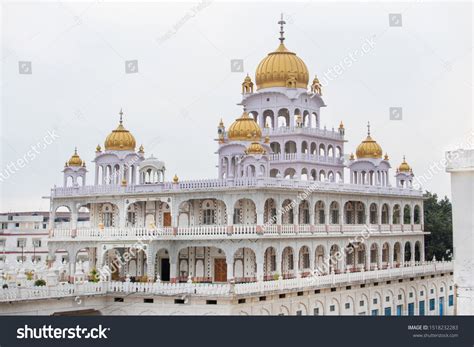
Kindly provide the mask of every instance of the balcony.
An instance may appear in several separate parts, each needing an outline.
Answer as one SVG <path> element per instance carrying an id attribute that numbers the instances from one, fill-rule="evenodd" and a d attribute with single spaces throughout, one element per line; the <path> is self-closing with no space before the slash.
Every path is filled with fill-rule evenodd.
<path id="1" fill-rule="evenodd" d="M 371 234 L 382 234 L 402 232 L 422 232 L 421 225 L 366 225 L 362 224 L 344 225 L 303 225 L 286 224 L 282 225 L 207 225 L 183 227 L 165 227 L 152 229 L 143 227 L 109 228 L 102 228 L 54 229 L 50 231 L 50 240 L 67 241 L 75 240 L 79 241 L 94 240 L 110 241 L 147 239 L 152 240 L 158 239 L 165 240 L 200 240 L 253 238 L 251 239 L 268 238 L 279 238 L 287 236 L 296 237 L 304 237 L 313 236 L 317 237 L 342 235 L 347 236 L 356 236 L 370 231 Z"/>
<path id="2" fill-rule="evenodd" d="M 303 127 L 299 127 L 291 126 L 289 127 L 265 128 L 262 131 L 263 136 L 280 136 L 300 134 L 315 136 L 322 138 L 339 141 L 344 141 L 344 136 L 340 134 L 338 130 L 330 130 L 317 128 Z"/>
<path id="3" fill-rule="evenodd" d="M 339 165 L 343 165 L 343 158 L 316 155 L 305 153 L 278 153 L 270 155 L 270 160 L 274 162 L 282 162 L 307 161 L 321 163 L 326 164 Z"/>
<path id="4" fill-rule="evenodd" d="M 291 190 L 308 190 L 341 193 L 349 193 L 417 197 L 422 198 L 422 192 L 418 190 L 406 188 L 363 185 L 324 181 L 308 181 L 296 179 L 288 179 L 267 177 L 269 178 L 251 178 L 227 180 L 216 179 L 202 180 L 182 181 L 177 183 L 169 182 L 154 184 L 132 185 L 127 186 L 115 185 L 107 185 L 68 187 L 56 187 L 51 189 L 51 198 L 57 198 L 82 197 L 116 195 L 130 195 L 163 193 L 161 194 L 184 193 L 202 191 L 215 191 L 217 192 L 228 191 L 232 189 L 249 188 L 263 189 L 264 188 L 283 188 Z"/>
<path id="5" fill-rule="evenodd" d="M 196 296 L 212 296 L 231 297 L 235 295 L 246 295 L 287 291 L 294 290 L 315 289 L 365 281 L 380 281 L 406 277 L 425 276 L 433 274 L 451 272 L 453 271 L 453 262 L 433 261 L 405 267 L 373 270 L 372 271 L 319 275 L 308 274 L 310 276 L 285 279 L 274 279 L 270 277 L 265 281 L 255 281 L 254 277 L 243 283 L 225 283 L 221 284 L 213 283 L 179 283 L 157 282 L 140 283 L 124 282 L 104 282 L 94 283 L 90 282 L 70 284 L 62 283 L 55 286 L 33 287 L 29 286 L 0 289 L 0 302 L 5 302 L 25 300 L 32 300 L 80 296 L 129 294 L 140 295 L 154 295 L 173 296 L 186 294 Z"/>

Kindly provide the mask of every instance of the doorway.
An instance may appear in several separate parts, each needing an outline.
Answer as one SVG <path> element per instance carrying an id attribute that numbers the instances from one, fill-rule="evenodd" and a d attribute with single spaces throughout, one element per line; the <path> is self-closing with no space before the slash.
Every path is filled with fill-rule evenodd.
<path id="1" fill-rule="evenodd" d="M 226 260 L 224 259 L 214 259 L 214 281 L 217 282 L 227 282 L 227 267 Z"/>
<path id="2" fill-rule="evenodd" d="M 163 215 L 163 226 L 166 227 L 170 227 L 171 225 L 171 213 L 169 212 L 164 212 Z"/>
<path id="3" fill-rule="evenodd" d="M 169 258 L 161 258 L 161 263 L 160 280 L 163 281 L 170 281 L 170 265 Z"/>

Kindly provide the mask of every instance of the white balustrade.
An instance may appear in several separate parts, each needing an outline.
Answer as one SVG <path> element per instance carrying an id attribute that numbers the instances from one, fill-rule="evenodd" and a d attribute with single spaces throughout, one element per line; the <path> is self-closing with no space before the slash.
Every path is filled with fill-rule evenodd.
<path id="1" fill-rule="evenodd" d="M 177 183 L 170 182 L 153 184 L 133 185 L 128 186 L 112 185 L 83 186 L 73 187 L 56 187 L 51 190 L 52 197 L 63 197 L 120 194 L 151 193 L 168 193 L 176 191 L 221 190 L 233 187 L 277 187 L 293 189 L 300 189 L 317 188 L 326 192 L 339 192 L 373 194 L 379 194 L 422 197 L 422 192 L 414 189 L 395 187 L 390 186 L 388 187 L 364 185 L 335 182 L 308 181 L 296 179 L 290 179 L 267 177 L 265 178 L 236 178 L 230 181 L 226 180 L 216 179 L 185 181 Z M 323 160 L 328 162 L 327 157 L 318 157 L 318 160 Z M 338 163 L 340 158 L 333 158 L 333 163 Z M 289 154 L 288 158 L 293 156 L 304 155 L 302 154 Z"/>
<path id="2" fill-rule="evenodd" d="M 310 234 L 312 233 L 312 229 L 311 225 L 307 224 L 301 224 L 303 225 L 298 225 L 298 233 L 301 234 Z"/>
<path id="3" fill-rule="evenodd" d="M 180 295 L 187 294 L 207 296 L 226 296 L 234 294 L 247 294 L 327 286 L 343 283 L 393 278 L 398 278 L 406 276 L 414 276 L 427 275 L 439 272 L 453 271 L 453 263 L 444 261 L 437 262 L 417 263 L 413 266 L 357 272 L 308 276 L 309 277 L 242 283 L 233 285 L 229 283 L 220 284 L 212 283 L 179 283 L 157 282 L 138 283 L 126 282 L 103 282 L 95 283 L 89 282 L 74 284 L 61 283 L 55 286 L 42 286 L 36 287 L 31 283 L 21 287 L 0 288 L 0 302 L 23 300 L 55 298 L 82 295 L 102 295 L 110 293 L 120 293 L 124 294 L 133 293 L 149 295 Z"/>

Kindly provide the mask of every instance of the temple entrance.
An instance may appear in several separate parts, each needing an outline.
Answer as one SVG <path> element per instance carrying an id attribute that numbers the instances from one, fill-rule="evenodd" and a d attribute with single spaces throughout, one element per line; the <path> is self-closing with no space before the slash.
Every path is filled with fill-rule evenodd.
<path id="1" fill-rule="evenodd" d="M 226 260 L 224 259 L 214 259 L 214 281 L 217 282 L 227 282 L 227 267 Z"/>
<path id="2" fill-rule="evenodd" d="M 164 212 L 163 215 L 163 226 L 166 227 L 170 227 L 171 225 L 171 213 L 169 212 Z"/>
<path id="3" fill-rule="evenodd" d="M 162 258 L 161 260 L 161 264 L 160 279 L 163 281 L 169 281 L 170 279 L 170 265 L 169 258 Z"/>

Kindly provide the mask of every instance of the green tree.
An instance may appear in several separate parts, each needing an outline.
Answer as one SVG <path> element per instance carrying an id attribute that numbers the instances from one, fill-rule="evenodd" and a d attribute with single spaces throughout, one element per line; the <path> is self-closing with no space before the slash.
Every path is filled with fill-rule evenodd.
<path id="1" fill-rule="evenodd" d="M 441 260 L 444 257 L 447 261 L 451 257 L 453 250 L 452 204 L 446 196 L 442 199 L 438 199 L 438 195 L 427 191 L 424 195 L 424 229 L 432 234 L 425 236 L 425 260 L 431 260 L 435 256 L 437 260 Z"/>

